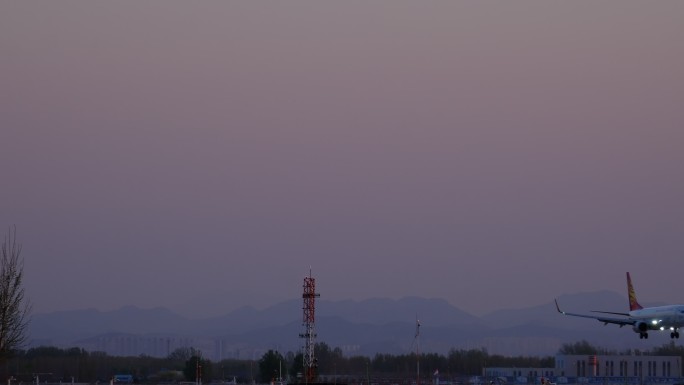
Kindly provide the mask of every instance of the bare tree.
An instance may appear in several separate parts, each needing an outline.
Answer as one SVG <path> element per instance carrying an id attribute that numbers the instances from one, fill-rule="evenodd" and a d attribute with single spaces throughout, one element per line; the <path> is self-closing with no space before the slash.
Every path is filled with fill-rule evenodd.
<path id="1" fill-rule="evenodd" d="M 6 360 L 17 350 L 22 347 L 25 341 L 31 307 L 29 302 L 25 297 L 25 292 L 23 286 L 23 260 L 20 256 L 22 247 L 16 241 L 16 228 L 10 227 L 2 244 L 0 264 L 0 362 Z"/>

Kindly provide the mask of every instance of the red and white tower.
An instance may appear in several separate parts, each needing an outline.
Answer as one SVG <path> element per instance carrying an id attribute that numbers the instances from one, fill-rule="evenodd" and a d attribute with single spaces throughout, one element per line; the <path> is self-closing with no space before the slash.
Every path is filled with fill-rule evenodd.
<path id="1" fill-rule="evenodd" d="M 316 336 L 315 329 L 315 298 L 321 296 L 315 290 L 315 280 L 311 275 L 310 269 L 310 276 L 304 278 L 303 289 L 303 325 L 305 329 L 304 333 L 300 334 L 300 337 L 305 339 L 303 355 L 304 379 L 306 383 L 314 382 L 316 375 L 316 361 L 314 353 L 315 340 Z"/>

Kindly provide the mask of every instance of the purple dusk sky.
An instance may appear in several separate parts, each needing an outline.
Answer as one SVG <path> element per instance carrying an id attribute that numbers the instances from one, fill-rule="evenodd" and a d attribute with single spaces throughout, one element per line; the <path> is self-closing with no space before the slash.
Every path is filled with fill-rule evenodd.
<path id="1" fill-rule="evenodd" d="M 527 2 L 412 2 L 395 0 L 318 2 L 97 2 L 75 1 L 43 2 L 4 1 L 0 5 L 0 227 L 16 225 L 25 260 L 26 287 L 36 313 L 79 308 L 114 309 L 124 305 L 163 306 L 194 316 L 219 315 L 244 304 L 261 307 L 283 300 L 301 298 L 302 280 L 312 266 L 323 300 L 416 297 L 438 297 L 476 315 L 501 308 L 540 305 L 562 294 L 606 289 L 625 294 L 625 271 L 631 271 L 640 301 L 684 302 L 684 1 Z"/>

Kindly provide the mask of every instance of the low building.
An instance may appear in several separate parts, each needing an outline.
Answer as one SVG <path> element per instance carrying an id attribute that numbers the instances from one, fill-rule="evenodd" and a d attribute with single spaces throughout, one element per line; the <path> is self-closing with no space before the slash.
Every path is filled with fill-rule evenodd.
<path id="1" fill-rule="evenodd" d="M 491 381 L 512 383 L 523 384 L 540 384 L 542 377 L 557 383 L 628 384 L 657 383 L 671 383 L 682 382 L 682 367 L 681 356 L 620 355 L 557 355 L 555 359 L 555 368 L 506 368 L 492 367 L 483 369 L 483 375 Z"/>
<path id="2" fill-rule="evenodd" d="M 540 378 L 549 378 L 553 379 L 558 376 L 554 368 L 520 368 L 516 367 L 512 368 L 494 367 L 489 367 L 483 369 L 483 377 L 489 380 L 483 382 L 488 384 L 492 382 L 497 385 L 502 385 L 505 383 L 528 384 L 540 383 Z"/>

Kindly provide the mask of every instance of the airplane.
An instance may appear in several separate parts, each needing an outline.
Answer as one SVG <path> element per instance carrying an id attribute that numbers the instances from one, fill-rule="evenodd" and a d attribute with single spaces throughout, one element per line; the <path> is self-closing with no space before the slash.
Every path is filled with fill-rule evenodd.
<path id="1" fill-rule="evenodd" d="M 622 316 L 622 317 L 597 316 L 584 314 L 570 313 L 561 310 L 556 299 L 555 300 L 557 311 L 564 315 L 596 319 L 605 325 L 610 324 L 615 324 L 621 327 L 629 324 L 634 332 L 639 333 L 640 339 L 647 339 L 649 330 L 660 331 L 669 330 L 671 339 L 679 338 L 679 328 L 684 326 L 684 305 L 670 305 L 644 308 L 637 301 L 629 272 L 626 272 L 630 311 L 626 313 L 599 311 L 592 311 L 598 313 Z"/>

